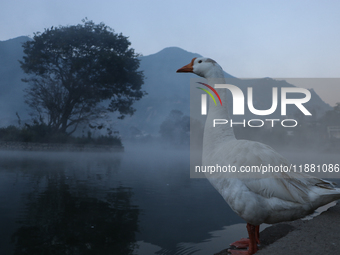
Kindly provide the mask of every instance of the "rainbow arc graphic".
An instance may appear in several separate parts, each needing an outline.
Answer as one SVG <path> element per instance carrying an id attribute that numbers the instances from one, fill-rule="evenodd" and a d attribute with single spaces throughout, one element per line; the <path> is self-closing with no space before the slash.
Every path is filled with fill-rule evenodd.
<path id="1" fill-rule="evenodd" d="M 201 113 L 202 115 L 206 115 L 207 113 L 207 103 L 206 94 L 202 94 L 202 96 L 201 101 L 202 99 L 201 106 Z M 222 102 L 220 97 L 216 90 L 211 86 L 207 84 L 200 82 L 196 82 L 198 83 L 205 86 L 211 90 L 217 97 L 222 107 Z M 212 93 L 208 90 L 204 88 L 198 87 L 197 88 L 202 90 L 204 91 L 211 97 L 215 104 L 216 107 L 217 105 L 217 103 Z"/>

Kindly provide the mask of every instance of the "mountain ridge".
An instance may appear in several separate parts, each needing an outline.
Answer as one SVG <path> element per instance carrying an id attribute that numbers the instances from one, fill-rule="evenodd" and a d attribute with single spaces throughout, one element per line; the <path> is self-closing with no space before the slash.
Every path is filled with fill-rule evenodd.
<path id="1" fill-rule="evenodd" d="M 139 101 L 135 102 L 134 106 L 136 110 L 135 114 L 130 117 L 126 117 L 123 121 L 119 120 L 115 121 L 115 129 L 125 131 L 132 127 L 136 128 L 145 133 L 154 134 L 158 134 L 160 125 L 167 117 L 172 109 L 181 111 L 185 115 L 190 115 L 190 109 L 189 97 L 190 93 L 190 79 L 198 77 L 193 74 L 187 74 L 185 75 L 176 73 L 177 69 L 187 64 L 195 57 L 200 57 L 199 53 L 193 53 L 177 47 L 167 47 L 156 53 L 139 57 L 140 61 L 140 70 L 144 71 L 145 81 L 143 88 L 148 94 Z M 24 102 L 24 89 L 27 85 L 20 80 L 25 77 L 25 73 L 21 70 L 19 61 L 23 56 L 23 52 L 22 43 L 27 40 L 32 40 L 28 37 L 22 36 L 4 41 L 0 41 L 0 86 L 1 90 L 0 97 L 0 128 L 17 122 L 16 112 L 18 112 L 22 120 L 27 122 L 30 117 L 28 107 Z M 268 78 L 246 80 L 238 79 L 225 72 L 226 78 L 232 78 L 240 87 L 246 96 L 246 86 L 254 86 L 254 98 L 260 98 L 254 102 L 255 109 L 269 109 L 271 101 L 271 90 L 264 88 L 271 87 L 294 86 L 286 82 L 278 81 Z M 332 108 L 327 104 L 316 94 L 314 90 L 310 90 L 312 94 L 312 98 L 308 105 L 315 108 L 318 116 Z M 248 112 L 245 117 L 251 117 Z"/>

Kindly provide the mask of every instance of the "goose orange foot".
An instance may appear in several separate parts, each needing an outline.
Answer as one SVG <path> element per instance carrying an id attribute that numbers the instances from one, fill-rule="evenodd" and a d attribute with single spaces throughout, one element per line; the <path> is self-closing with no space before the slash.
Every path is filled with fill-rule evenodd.
<path id="1" fill-rule="evenodd" d="M 230 246 L 234 247 L 238 249 L 245 249 L 249 247 L 249 241 L 251 241 L 247 238 L 243 238 L 238 241 L 236 241 L 230 244 Z M 259 225 L 257 226 L 255 226 L 255 240 L 257 244 L 260 244 L 259 235 Z"/>
<path id="2" fill-rule="evenodd" d="M 249 255 L 248 250 L 232 250 L 228 249 L 228 254 L 235 255 Z"/>
<path id="3" fill-rule="evenodd" d="M 238 249 L 244 249 L 249 247 L 249 239 L 247 238 L 243 238 L 230 244 L 230 246 L 234 247 Z"/>
<path id="4" fill-rule="evenodd" d="M 233 255 L 251 255 L 256 253 L 258 249 L 257 244 L 261 243 L 260 242 L 259 237 L 259 226 L 255 226 L 251 224 L 247 223 L 247 229 L 249 237 L 249 239 L 243 238 L 240 240 L 231 244 L 231 246 L 235 246 L 237 248 L 248 248 L 248 250 L 236 250 L 228 249 L 228 252 L 232 254 Z"/>

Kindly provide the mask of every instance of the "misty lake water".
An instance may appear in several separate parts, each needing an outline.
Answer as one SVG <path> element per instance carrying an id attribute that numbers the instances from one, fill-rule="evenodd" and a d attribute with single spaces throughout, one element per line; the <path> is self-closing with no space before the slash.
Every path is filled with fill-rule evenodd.
<path id="1" fill-rule="evenodd" d="M 229 207 L 206 179 L 189 179 L 189 150 L 173 150 L 161 148 L 134 147 L 130 146 L 122 153 L 32 152 L 20 152 L 0 151 L 0 254 L 99 254 L 145 255 L 160 254 L 213 254 L 227 248 L 229 243 L 247 235 L 244 222 Z"/>

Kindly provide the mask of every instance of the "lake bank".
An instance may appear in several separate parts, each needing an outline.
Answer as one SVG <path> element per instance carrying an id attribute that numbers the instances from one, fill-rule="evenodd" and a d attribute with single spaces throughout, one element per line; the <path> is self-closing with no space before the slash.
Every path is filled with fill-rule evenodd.
<path id="1" fill-rule="evenodd" d="M 299 254 L 303 255 L 332 254 L 337 254 L 340 247 L 340 233 L 338 227 L 340 224 L 340 202 L 322 213 L 311 220 L 299 220 L 275 224 L 263 230 L 260 234 L 260 240 L 261 242 L 260 249 L 255 255 L 282 255 Z M 215 254 L 216 255 L 227 255 L 227 249 Z"/>
<path id="2" fill-rule="evenodd" d="M 278 254 L 276 255 L 299 254 L 305 255 L 320 254 L 337 254 L 340 247 L 340 234 L 339 230 L 340 220 L 340 204 L 339 203 L 317 216 L 311 220 L 300 220 L 274 225 L 261 232 L 264 245 L 266 244 L 266 239 L 269 241 L 273 241 L 258 252 L 257 254 L 261 255 Z M 286 235 L 280 237 L 285 231 Z"/>

